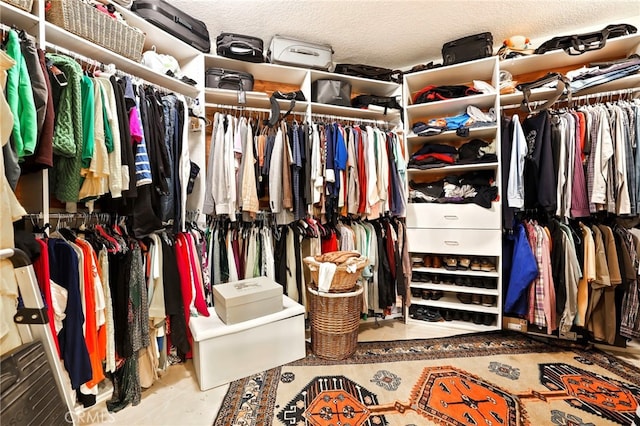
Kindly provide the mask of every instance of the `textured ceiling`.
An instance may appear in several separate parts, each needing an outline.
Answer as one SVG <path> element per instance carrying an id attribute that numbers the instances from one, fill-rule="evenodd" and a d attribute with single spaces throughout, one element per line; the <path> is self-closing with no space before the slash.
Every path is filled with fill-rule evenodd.
<path id="1" fill-rule="evenodd" d="M 274 34 L 286 35 L 305 40 L 331 44 L 334 49 L 334 63 L 360 63 L 398 69 L 407 69 L 416 64 L 425 63 L 431 60 L 441 61 L 441 47 L 443 43 L 468 35 L 488 31 L 493 34 L 495 49 L 499 47 L 504 39 L 514 35 L 524 35 L 530 38 L 534 47 L 551 37 L 601 29 L 612 23 L 630 23 L 640 28 L 640 0 L 511 0 L 507 1 L 489 0 L 168 0 L 174 5 L 206 23 L 212 40 L 212 50 L 215 50 L 215 37 L 222 32 L 232 32 L 260 37 L 264 40 L 266 50 Z"/>

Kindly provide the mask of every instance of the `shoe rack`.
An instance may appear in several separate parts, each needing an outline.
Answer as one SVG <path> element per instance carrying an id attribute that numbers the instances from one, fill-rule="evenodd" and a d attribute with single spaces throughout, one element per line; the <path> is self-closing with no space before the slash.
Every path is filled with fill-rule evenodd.
<path id="1" fill-rule="evenodd" d="M 413 268 L 411 290 L 412 305 L 408 310 L 408 316 L 410 320 L 438 323 L 456 328 L 496 328 L 500 309 L 497 303 L 500 295 L 498 289 L 499 274 L 496 269 L 496 257 L 441 255 L 412 253 Z"/>
<path id="2" fill-rule="evenodd" d="M 502 303 L 500 271 L 501 255 L 501 205 L 499 199 L 488 208 L 472 203 L 418 203 L 410 198 L 407 207 L 407 237 L 413 263 L 411 290 L 411 306 L 405 309 L 405 322 L 476 331 L 501 330 L 502 316 Z M 427 122 L 432 119 L 453 116 L 464 113 L 470 105 L 485 111 L 492 109 L 499 115 L 499 65 L 496 56 L 474 61 L 408 74 L 404 78 L 405 126 L 410 130 L 417 121 Z M 407 158 L 426 144 L 447 144 L 458 148 L 476 138 L 495 145 L 497 153 L 501 152 L 498 121 L 494 124 L 470 129 L 467 135 L 460 137 L 454 129 L 430 136 L 420 136 L 408 130 L 406 137 Z M 450 165 L 422 170 L 408 168 L 408 182 L 430 183 L 442 180 L 445 176 L 460 175 L 473 171 L 488 170 L 493 172 L 495 185 L 500 188 L 500 162 L 481 162 Z M 473 80 L 481 80 L 496 88 L 495 92 L 425 103 L 411 104 L 414 94 L 428 85 L 473 85 Z"/>

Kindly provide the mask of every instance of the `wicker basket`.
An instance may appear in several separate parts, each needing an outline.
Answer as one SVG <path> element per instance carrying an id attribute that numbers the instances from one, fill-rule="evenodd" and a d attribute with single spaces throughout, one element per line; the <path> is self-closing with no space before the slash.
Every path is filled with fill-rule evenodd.
<path id="1" fill-rule="evenodd" d="M 334 274 L 329 292 L 333 293 L 348 292 L 353 292 L 356 288 L 357 282 L 361 275 L 363 270 L 369 264 L 367 257 L 363 256 L 350 259 L 342 265 L 338 265 Z M 307 265 L 310 271 L 312 280 L 312 288 L 317 289 L 319 270 L 321 263 L 312 256 L 303 258 L 303 260 Z M 355 265 L 355 272 L 349 272 L 348 266 Z"/>
<path id="2" fill-rule="evenodd" d="M 363 287 L 359 285 L 356 291 L 347 293 L 321 293 L 307 286 L 307 295 L 311 334 L 311 346 L 312 352 L 321 358 L 339 360 L 347 358 L 355 352 L 357 346 L 360 315 L 362 307 Z"/>
<path id="3" fill-rule="evenodd" d="M 114 52 L 137 62 L 141 60 L 145 37 L 143 32 L 116 20 L 79 0 L 56 0 L 51 2 L 51 7 L 46 13 L 46 20 L 66 30 Z"/>
<path id="4" fill-rule="evenodd" d="M 33 1 L 34 0 L 2 0 L 5 2 L 23 10 L 30 12 L 32 11 Z"/>

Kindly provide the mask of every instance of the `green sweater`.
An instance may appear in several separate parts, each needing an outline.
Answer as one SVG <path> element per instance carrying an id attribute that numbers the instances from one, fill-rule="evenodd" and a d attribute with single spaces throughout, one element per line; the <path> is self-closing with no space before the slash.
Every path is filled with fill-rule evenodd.
<path id="1" fill-rule="evenodd" d="M 14 30 L 10 30 L 8 36 L 6 47 L 6 52 L 10 57 L 16 61 L 16 65 L 8 70 L 8 75 L 6 87 L 6 94 L 7 100 L 14 117 L 13 134 L 12 132 L 13 145 L 20 161 L 26 156 L 33 155 L 37 141 L 37 117 L 30 77 L 29 76 L 26 62 L 22 54 L 19 37 Z"/>
<path id="2" fill-rule="evenodd" d="M 83 140 L 82 95 L 81 82 L 84 75 L 81 66 L 73 59 L 64 55 L 54 54 L 46 54 L 47 58 L 65 73 L 68 83 L 61 91 L 56 112 L 53 144 L 54 152 L 54 165 L 51 175 L 51 185 L 52 191 L 56 198 L 63 202 L 77 202 L 81 180 L 80 172 L 84 145 Z"/>

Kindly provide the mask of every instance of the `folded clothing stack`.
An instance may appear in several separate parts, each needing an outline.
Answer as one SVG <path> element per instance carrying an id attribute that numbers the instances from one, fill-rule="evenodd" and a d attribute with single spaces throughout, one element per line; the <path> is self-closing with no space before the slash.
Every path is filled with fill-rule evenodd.
<path id="1" fill-rule="evenodd" d="M 413 124 L 412 129 L 415 134 L 419 136 L 430 136 L 439 134 L 445 131 L 466 129 L 494 125 L 496 122 L 496 115 L 495 110 L 491 107 L 486 113 L 475 106 L 469 105 L 464 113 L 454 116 L 431 119 L 426 122 L 419 121 Z"/>
<path id="2" fill-rule="evenodd" d="M 475 171 L 458 176 L 454 175 L 447 176 L 443 179 L 435 182 L 424 183 L 410 182 L 410 201 L 416 203 L 432 202 L 445 203 L 474 203 L 486 208 L 491 208 L 491 202 L 497 199 L 498 195 L 498 189 L 494 184 L 494 172 L 490 170 L 484 170 L 482 171 Z"/>

